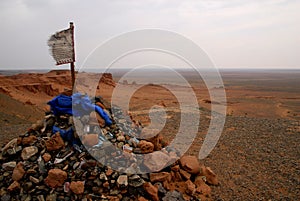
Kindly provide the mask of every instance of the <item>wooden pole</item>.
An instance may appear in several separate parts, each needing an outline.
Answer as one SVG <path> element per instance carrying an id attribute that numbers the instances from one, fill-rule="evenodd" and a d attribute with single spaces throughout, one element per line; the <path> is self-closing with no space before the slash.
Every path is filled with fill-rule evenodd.
<path id="1" fill-rule="evenodd" d="M 73 62 L 70 63 L 71 72 L 72 82 L 72 89 L 74 92 L 75 88 L 74 90 L 75 78 L 75 64 L 74 66 L 75 58 L 75 54 L 74 39 L 74 27 L 73 22 L 70 22 L 70 27 L 72 35 L 72 39 L 73 53 Z"/>

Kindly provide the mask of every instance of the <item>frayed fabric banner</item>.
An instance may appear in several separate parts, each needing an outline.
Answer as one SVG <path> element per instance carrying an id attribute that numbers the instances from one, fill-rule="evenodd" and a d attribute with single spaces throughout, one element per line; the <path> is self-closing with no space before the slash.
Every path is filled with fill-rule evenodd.
<path id="1" fill-rule="evenodd" d="M 73 30 L 70 28 L 56 33 L 51 36 L 48 41 L 48 45 L 50 48 L 50 52 L 56 62 L 56 65 L 60 65 L 75 62 L 74 55 L 74 51 L 73 34 Z"/>

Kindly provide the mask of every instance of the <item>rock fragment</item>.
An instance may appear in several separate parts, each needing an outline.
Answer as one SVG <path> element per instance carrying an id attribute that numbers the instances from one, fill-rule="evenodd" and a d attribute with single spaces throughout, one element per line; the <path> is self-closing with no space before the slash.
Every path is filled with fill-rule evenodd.
<path id="1" fill-rule="evenodd" d="M 84 192 L 84 182 L 82 181 L 72 181 L 70 185 L 70 189 L 73 193 L 78 194 L 83 194 Z"/>
<path id="2" fill-rule="evenodd" d="M 65 145 L 63 140 L 59 133 L 59 132 L 55 134 L 50 138 L 50 139 L 45 142 L 47 150 L 49 151 L 53 151 L 61 149 Z"/>
<path id="3" fill-rule="evenodd" d="M 190 156 L 186 155 L 182 157 L 181 158 L 179 161 L 182 168 L 186 171 L 192 174 L 198 174 L 200 171 L 200 165 L 197 158 L 194 156 Z"/>
<path id="4" fill-rule="evenodd" d="M 145 154 L 144 161 L 144 165 L 148 168 L 150 172 L 157 172 L 161 170 L 166 167 L 169 163 L 171 159 L 170 158 L 167 154 L 162 152 L 163 151 L 158 151 L 156 152 L 150 153 L 146 155 Z"/>
<path id="5" fill-rule="evenodd" d="M 86 146 L 91 147 L 97 145 L 99 142 L 98 134 L 85 134 L 87 135 L 83 135 L 82 138 L 82 143 Z"/>
<path id="6" fill-rule="evenodd" d="M 152 143 L 145 140 L 141 140 L 139 144 L 138 145 L 139 149 L 140 148 L 142 153 L 144 154 L 148 153 L 152 153 L 154 150 L 154 145 Z"/>
<path id="7" fill-rule="evenodd" d="M 158 189 L 149 182 L 146 183 L 145 182 L 143 186 L 146 191 L 151 197 L 153 201 L 159 201 L 158 193 Z"/>
<path id="8" fill-rule="evenodd" d="M 49 186 L 53 188 L 59 187 L 63 185 L 64 181 L 67 179 L 67 174 L 66 172 L 56 168 L 57 169 L 53 169 L 49 170 L 47 178 L 45 179 L 45 183 Z"/>
<path id="9" fill-rule="evenodd" d="M 22 151 L 21 156 L 23 160 L 27 160 L 33 156 L 38 152 L 38 148 L 35 146 L 28 146 L 30 147 L 25 147 Z"/>
<path id="10" fill-rule="evenodd" d="M 13 171 L 12 178 L 14 181 L 19 181 L 24 176 L 25 172 L 25 171 L 23 167 L 23 163 L 19 162 L 16 166 Z"/>

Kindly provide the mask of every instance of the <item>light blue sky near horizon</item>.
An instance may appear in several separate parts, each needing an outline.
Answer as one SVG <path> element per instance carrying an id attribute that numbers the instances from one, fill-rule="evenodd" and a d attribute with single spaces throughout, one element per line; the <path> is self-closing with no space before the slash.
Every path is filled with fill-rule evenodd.
<path id="1" fill-rule="evenodd" d="M 233 0 L 228 1 L 212 0 L 199 1 L 193 0 L 184 1 L 148 0 L 143 1 L 133 0 L 127 1 L 117 0 L 113 1 L 103 0 L 93 0 L 89 1 L 69 0 L 62 1 L 58 0 L 47 1 L 33 0 L 2 0 L 0 4 L 0 23 L 1 27 L 0 42 L 0 69 L 53 69 L 68 68 L 68 65 L 56 66 L 54 61 L 50 55 L 47 40 L 52 34 L 68 27 L 71 20 L 75 23 L 76 68 L 80 67 L 85 59 L 95 47 L 112 37 L 132 30 L 153 28 L 169 30 L 183 35 L 193 41 L 206 52 L 218 68 L 300 68 L 300 22 L 300 1 L 294 0 L 269 0 L 255 1 Z"/>

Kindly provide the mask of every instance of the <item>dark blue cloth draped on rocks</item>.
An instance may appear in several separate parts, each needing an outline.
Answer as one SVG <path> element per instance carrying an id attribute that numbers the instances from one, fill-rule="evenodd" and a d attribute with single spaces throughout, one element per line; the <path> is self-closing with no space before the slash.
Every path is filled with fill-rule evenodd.
<path id="1" fill-rule="evenodd" d="M 57 96 L 53 99 L 47 103 L 47 104 L 51 106 L 51 110 L 53 111 L 54 115 L 64 114 L 68 114 L 76 116 L 80 116 L 88 114 L 93 111 L 96 111 L 105 121 L 106 125 L 111 125 L 112 123 L 111 118 L 110 120 L 109 116 L 102 108 L 97 105 L 93 104 L 90 99 L 87 95 L 83 95 L 80 93 L 75 93 L 71 96 L 68 96 L 61 94 Z"/>

